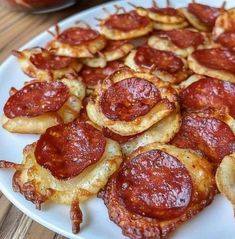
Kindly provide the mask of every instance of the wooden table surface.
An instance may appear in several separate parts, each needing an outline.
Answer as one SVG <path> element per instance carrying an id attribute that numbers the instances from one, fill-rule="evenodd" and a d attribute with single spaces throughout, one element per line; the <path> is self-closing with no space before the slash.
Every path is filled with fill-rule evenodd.
<path id="1" fill-rule="evenodd" d="M 10 55 L 12 49 L 17 49 L 34 37 L 54 24 L 70 15 L 78 12 L 82 10 L 99 4 L 108 1 L 106 0 L 79 0 L 78 4 L 65 10 L 53 13 L 37 15 L 21 12 L 14 12 L 0 7 L 0 63 L 2 63 L 4 59 Z M 64 237 L 53 232 L 35 222 L 12 205 L 0 191 L 0 239 L 63 239 Z"/>

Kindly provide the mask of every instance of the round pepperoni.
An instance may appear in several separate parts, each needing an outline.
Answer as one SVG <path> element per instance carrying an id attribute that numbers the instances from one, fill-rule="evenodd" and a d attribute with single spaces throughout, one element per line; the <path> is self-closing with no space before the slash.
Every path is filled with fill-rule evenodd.
<path id="1" fill-rule="evenodd" d="M 231 83 L 212 78 L 205 78 L 205 77 L 195 82 L 190 85 L 180 93 L 180 98 L 182 107 L 188 109 L 203 109 L 211 107 L 218 109 L 226 109 L 229 113 L 229 114 L 235 118 L 235 85 Z"/>
<path id="2" fill-rule="evenodd" d="M 134 30 L 142 28 L 150 24 L 150 20 L 147 17 L 138 15 L 136 11 L 131 11 L 127 13 L 117 14 L 112 15 L 105 21 L 104 25 L 109 28 L 119 30 L 124 32 L 128 32 Z"/>
<path id="3" fill-rule="evenodd" d="M 37 67 L 38 69 L 47 70 L 57 70 L 62 69 L 67 67 L 72 63 L 73 59 L 69 57 L 59 56 L 54 55 L 50 53 L 50 52 L 46 50 L 42 50 L 42 53 L 38 53 L 31 55 L 30 59 L 31 63 Z"/>
<path id="4" fill-rule="evenodd" d="M 112 131 L 105 127 L 104 129 L 103 127 L 103 132 L 104 136 L 111 139 L 116 141 L 121 144 L 125 143 L 134 139 L 140 135 L 143 133 L 141 133 L 137 134 L 128 136 L 123 136 L 116 133 Z"/>
<path id="5" fill-rule="evenodd" d="M 216 48 L 213 48 L 209 49 L 203 49 L 195 51 L 192 54 L 193 58 L 200 64 L 206 67 L 217 70 L 221 70 L 228 71 L 228 72 L 235 73 L 235 53 L 231 52 L 232 51 Z"/>
<path id="6" fill-rule="evenodd" d="M 165 31 L 161 31 L 157 33 L 158 36 L 162 38 L 166 38 L 173 42 L 175 45 L 182 49 L 190 47 L 196 47 L 204 42 L 204 38 L 201 33 L 187 29 L 176 29 L 178 30 Z"/>
<path id="7" fill-rule="evenodd" d="M 29 84 L 24 87 L 9 98 L 4 107 L 4 114 L 9 118 L 14 118 L 19 116 L 23 116 L 32 117 L 40 115 L 47 112 L 52 112 L 56 111 L 61 108 L 64 103 L 65 103 L 69 96 L 69 91 L 68 87 L 61 82 L 57 81 L 52 82 L 37 82 Z"/>
<path id="8" fill-rule="evenodd" d="M 73 45 L 79 45 L 95 39 L 99 36 L 99 33 L 91 29 L 87 28 L 76 27 L 72 27 L 67 29 L 60 34 L 58 35 L 57 40 L 63 43 Z"/>
<path id="9" fill-rule="evenodd" d="M 156 69 L 164 71 L 171 73 L 175 73 L 182 70 L 184 65 L 181 59 L 174 54 L 174 53 L 167 51 L 163 51 L 151 48 L 147 46 L 142 46 L 137 49 L 134 59 L 134 60 L 137 65 L 150 68 L 154 66 Z"/>
<path id="10" fill-rule="evenodd" d="M 169 7 L 163 8 L 159 8 L 153 7 L 149 9 L 151 10 L 150 11 L 154 13 L 161 14 L 159 15 L 174 16 L 181 16 L 181 15 L 178 10 L 177 10 L 174 8 Z"/>
<path id="11" fill-rule="evenodd" d="M 214 163 L 220 163 L 225 156 L 235 152 L 235 136 L 233 132 L 227 124 L 220 120 L 215 118 L 208 115 L 202 116 L 196 113 L 191 113 L 184 116 L 182 120 L 182 124 L 180 130 L 171 142 L 178 147 L 183 148 L 189 148 L 195 150 L 199 150 L 203 153 Z"/>
<path id="12" fill-rule="evenodd" d="M 235 50 L 235 32 L 225 32 L 220 35 L 219 36 L 216 40 L 216 42 L 229 49 L 234 50 Z"/>
<path id="13" fill-rule="evenodd" d="M 203 4 L 195 3 L 190 3 L 188 6 L 188 11 L 194 15 L 203 23 L 207 26 L 211 28 L 214 26 L 216 19 L 220 14 L 221 13 L 221 9 L 209 6 Z"/>
<path id="14" fill-rule="evenodd" d="M 101 108 L 104 115 L 108 118 L 112 120 L 130 121 L 134 120 L 138 117 L 146 114 L 161 100 L 161 96 L 159 90 L 155 86 L 155 85 L 148 81 L 137 77 L 132 77 L 115 83 L 106 90 L 103 94 L 101 98 Z"/>
<path id="15" fill-rule="evenodd" d="M 106 45 L 104 49 L 101 51 L 106 52 L 110 52 L 118 49 L 124 45 L 124 44 L 128 43 L 127 40 L 109 40 Z"/>
<path id="16" fill-rule="evenodd" d="M 167 153 L 159 150 L 152 150 L 138 155 L 129 161 L 125 162 L 122 168 L 117 175 L 117 194 L 123 201 L 127 209 L 132 212 L 140 215 L 158 219 L 166 220 L 175 218 L 183 214 L 190 203 L 192 191 L 192 183 L 191 178 L 186 168 L 178 159 Z"/>
<path id="17" fill-rule="evenodd" d="M 98 82 L 102 81 L 101 82 L 108 76 L 112 74 L 119 69 L 124 66 L 123 64 L 117 61 L 111 61 L 113 62 L 108 62 L 108 64 L 103 68 L 97 67 L 99 68 L 94 68 L 86 66 L 84 66 L 81 72 L 82 79 L 85 84 L 89 86 L 95 86 Z"/>
<path id="18" fill-rule="evenodd" d="M 40 138 L 37 143 L 35 151 L 35 156 L 38 164 L 50 171 L 52 175 L 58 179 L 64 180 L 72 178 L 80 174 L 85 169 L 89 166 L 97 162 L 102 156 L 105 150 L 106 140 L 102 133 L 88 123 L 76 121 L 68 124 L 54 126 L 46 130 L 46 131 Z"/>

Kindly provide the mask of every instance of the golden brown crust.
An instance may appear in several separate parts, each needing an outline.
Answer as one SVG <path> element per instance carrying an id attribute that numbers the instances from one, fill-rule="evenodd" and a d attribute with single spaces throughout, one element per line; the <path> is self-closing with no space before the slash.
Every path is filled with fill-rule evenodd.
<path id="1" fill-rule="evenodd" d="M 95 53 L 96 53 L 101 50 L 105 46 L 106 42 L 106 40 L 104 36 L 100 35 L 98 37 L 93 40 L 90 40 L 89 42 L 78 45 L 71 45 L 64 43 L 61 42 L 55 39 L 48 43 L 47 48 L 52 52 L 57 55 L 78 58 L 93 57 Z"/>
<path id="2" fill-rule="evenodd" d="M 70 219 L 72 223 L 72 231 L 75 235 L 76 234 L 80 231 L 80 224 L 82 223 L 83 219 L 82 211 L 81 210 L 79 204 L 79 200 L 74 200 L 76 201 L 72 202 L 70 210 Z"/>
<path id="3" fill-rule="evenodd" d="M 77 59 L 73 59 L 70 64 L 66 67 L 62 69 L 58 70 L 45 70 L 37 68 L 30 60 L 30 57 L 34 54 L 43 53 L 41 52 L 46 51 L 43 48 L 35 47 L 36 48 L 26 49 L 20 52 L 21 51 L 13 51 L 13 55 L 15 55 L 18 59 L 18 61 L 24 73 L 31 77 L 36 78 L 43 81 L 50 80 L 57 80 L 71 75 L 75 77 L 82 67 L 82 64 L 77 61 Z"/>
<path id="4" fill-rule="evenodd" d="M 13 190 L 16 192 L 20 192 L 27 200 L 32 202 L 36 207 L 37 209 L 41 210 L 41 205 L 49 199 L 52 194 L 55 191 L 49 188 L 46 189 L 46 193 L 44 195 L 37 191 L 36 186 L 36 182 L 33 180 L 28 182 L 22 183 L 20 177 L 21 179 L 21 171 L 16 171 L 13 176 L 12 183 Z"/>
<path id="5" fill-rule="evenodd" d="M 224 158 L 217 169 L 216 174 L 216 183 L 220 193 L 227 197 L 228 199 L 232 204 L 234 209 L 235 209 L 235 177 L 234 179 L 235 171 L 235 153 L 232 154 L 225 157 Z"/>
<path id="6" fill-rule="evenodd" d="M 145 145 L 156 142 L 163 143 L 168 143 L 174 136 L 178 131 L 180 129 L 181 123 L 181 116 L 179 112 L 172 112 L 171 114 L 167 116 L 144 132 L 139 136 L 121 145 L 123 153 L 128 156 L 131 153 L 138 148 Z"/>
<path id="7" fill-rule="evenodd" d="M 185 20 L 184 22 L 173 24 L 169 24 L 158 22 L 154 22 L 153 24 L 153 28 L 157 30 L 170 31 L 168 30 L 180 29 L 184 28 L 188 26 L 188 24 Z"/>
<path id="8" fill-rule="evenodd" d="M 139 7 L 136 7 L 136 10 L 138 14 L 143 16 L 147 16 L 152 20 L 160 23 L 171 24 L 177 24 L 185 22 L 186 20 L 184 16 L 184 15 L 179 12 L 178 13 L 177 15 L 172 15 L 160 14 L 154 11 L 151 11 L 151 8 L 149 9 L 141 7 L 137 6 Z M 176 10 L 177 12 L 177 9 Z"/>
<path id="9" fill-rule="evenodd" d="M 178 108 L 177 96 L 175 90 L 167 83 L 160 80 L 152 75 L 148 73 L 135 72 L 130 69 L 123 69 L 118 71 L 113 74 L 100 85 L 96 86 L 95 96 L 93 100 L 89 102 L 86 108 L 88 116 L 92 122 L 101 127 L 107 127 L 112 131 L 121 135 L 133 135 L 142 132 L 150 127 Z M 102 94 L 113 84 L 115 83 L 131 77 L 135 77 L 144 79 L 154 84 L 160 92 L 162 100 L 159 101 L 146 115 L 140 116 L 135 119 L 131 121 L 114 121 L 106 117 L 103 113 L 101 109 L 101 102 L 100 104 Z"/>
<path id="10" fill-rule="evenodd" d="M 128 159 L 129 160 L 141 153 L 154 149 L 158 149 L 168 153 L 173 156 L 174 156 L 184 164 L 191 176 L 193 184 L 193 193 L 191 201 L 186 211 L 179 217 L 169 220 L 161 220 L 149 218 L 132 213 L 125 207 L 121 199 L 117 196 L 116 189 L 116 179 L 115 175 L 111 178 L 105 188 L 97 195 L 102 198 L 108 209 L 110 219 L 120 226 L 124 235 L 134 239 L 139 238 L 158 239 L 167 237 L 170 232 L 175 230 L 181 223 L 188 220 L 198 213 L 211 203 L 216 192 L 216 187 L 211 167 L 204 158 L 202 158 L 191 150 L 180 149 L 173 146 L 166 145 L 155 143 L 156 144 L 151 144 L 139 149 L 132 153 Z"/>
<path id="11" fill-rule="evenodd" d="M 186 58 L 196 49 L 200 49 L 206 47 L 207 43 L 208 45 L 209 40 L 206 34 L 204 33 L 202 34 L 205 40 L 203 44 L 201 44 L 196 47 L 191 46 L 186 48 L 180 48 L 173 43 L 173 42 L 166 38 L 162 38 L 156 35 L 156 34 L 149 37 L 148 40 L 148 45 L 153 48 L 155 49 L 167 51 L 171 51 L 180 56 L 181 57 Z M 197 31 L 196 30 L 189 28 L 186 29 L 193 31 Z"/>
<path id="12" fill-rule="evenodd" d="M 110 51 L 104 51 L 102 52 L 104 56 L 107 61 L 112 61 L 117 60 L 126 56 L 134 47 L 134 45 L 128 42 L 127 42 L 121 46 L 117 49 Z"/>
<path id="13" fill-rule="evenodd" d="M 189 12 L 187 8 L 181 8 L 179 9 L 181 13 L 182 13 L 192 26 L 196 28 L 197 30 L 201 31 L 208 32 L 210 29 L 196 17 L 192 14 Z"/>
<path id="14" fill-rule="evenodd" d="M 119 145 L 114 141 L 107 139 L 105 151 L 100 160 L 96 163 L 86 168 L 82 173 L 75 177 L 64 181 L 56 179 L 49 171 L 38 164 L 35 158 L 34 151 L 36 143 L 26 146 L 23 152 L 24 159 L 21 165 L 17 165 L 4 161 L 0 161 L 0 167 L 5 168 L 12 168 L 16 170 L 16 175 L 13 180 L 14 182 L 15 188 L 27 198 L 32 194 L 32 200 L 30 199 L 33 203 L 41 202 L 40 205 L 47 200 L 70 205 L 75 200 L 83 201 L 86 200 L 97 193 L 99 189 L 103 187 L 107 181 L 109 176 L 113 174 L 122 162 L 122 153 Z M 49 196 L 48 192 L 48 188 L 50 192 L 54 191 Z"/>
<path id="15" fill-rule="evenodd" d="M 233 26 L 235 22 L 235 9 L 233 8 L 228 11 L 224 11 L 216 20 L 215 25 L 213 29 L 212 34 L 214 39 L 217 39 L 218 36 L 225 32 L 228 32 L 233 31 Z"/>
<path id="16" fill-rule="evenodd" d="M 69 89 L 69 97 L 63 105 L 57 112 L 53 112 L 45 113 L 41 115 L 33 117 L 29 117 L 21 116 L 13 118 L 12 119 L 8 118 L 4 115 L 2 117 L 2 124 L 3 128 L 4 128 L 10 132 L 16 133 L 29 134 L 40 134 L 44 133 L 47 128 L 51 127 L 60 123 L 67 123 L 72 121 L 78 117 L 82 105 L 82 101 L 85 96 L 85 85 L 80 81 L 75 80 L 71 79 L 63 79 L 61 80 Z M 36 82 L 34 80 L 30 82 Z"/>
<path id="17" fill-rule="evenodd" d="M 196 60 L 191 54 L 188 58 L 188 64 L 190 69 L 197 74 L 204 75 L 211 77 L 217 78 L 222 80 L 232 82 L 230 83 L 235 83 L 235 74 L 231 73 L 227 71 L 221 70 L 212 69 L 202 65 L 197 61 Z"/>
<path id="18" fill-rule="evenodd" d="M 168 82 L 172 84 L 178 84 L 183 81 L 187 79 L 192 73 L 193 72 L 189 69 L 188 68 L 187 61 L 184 59 L 178 56 L 182 61 L 184 65 L 182 70 L 175 73 L 169 73 L 169 72 L 156 69 L 151 69 L 143 67 L 138 66 L 135 62 L 134 58 L 137 51 L 137 50 L 133 49 L 125 59 L 125 65 L 136 71 L 151 73 L 152 74 L 159 78 L 160 80 Z"/>
<path id="19" fill-rule="evenodd" d="M 110 16 L 106 17 L 108 18 L 103 19 L 100 23 L 100 32 L 107 38 L 111 40 L 123 40 L 130 39 L 146 35 L 152 30 L 153 26 L 151 20 L 147 25 L 143 26 L 140 26 L 139 28 L 127 31 L 123 31 L 116 29 L 110 28 L 105 25 L 106 21 L 108 20 Z"/>

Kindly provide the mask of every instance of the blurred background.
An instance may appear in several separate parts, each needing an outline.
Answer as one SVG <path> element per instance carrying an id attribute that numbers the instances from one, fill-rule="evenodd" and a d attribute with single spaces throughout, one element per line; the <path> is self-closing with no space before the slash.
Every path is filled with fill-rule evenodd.
<path id="1" fill-rule="evenodd" d="M 71 15 L 79 12 L 86 9 L 108 1 L 109 0 L 41 0 L 0 0 L 0 64 L 9 55 L 12 49 L 17 49 L 23 45 L 28 41 L 41 32 L 47 29 L 51 26 L 65 18 Z"/>

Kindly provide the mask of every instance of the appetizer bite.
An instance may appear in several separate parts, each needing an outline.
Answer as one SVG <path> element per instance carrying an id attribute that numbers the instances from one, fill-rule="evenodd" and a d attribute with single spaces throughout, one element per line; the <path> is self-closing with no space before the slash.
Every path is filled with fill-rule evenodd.
<path id="1" fill-rule="evenodd" d="M 113 14 L 100 21 L 100 28 L 101 34 L 102 34 L 109 39 L 114 40 L 124 40 L 138 37 L 143 36 L 149 33 L 152 29 L 152 22 L 145 16 L 143 16 L 139 15 L 137 11 L 133 10 L 129 12 L 119 13 L 117 13 Z"/>
<path id="2" fill-rule="evenodd" d="M 131 53 L 126 57 L 125 62 L 126 65 L 136 71 L 145 72 L 150 72 L 157 77 L 162 80 L 173 84 L 177 84 L 184 80 L 186 80 L 192 72 L 188 68 L 187 61 L 170 51 L 163 51 L 152 48 L 147 45 L 142 45 L 131 51 Z"/>
<path id="3" fill-rule="evenodd" d="M 41 209 L 41 205 L 49 201 L 70 205 L 70 215 L 72 223 L 72 229 L 74 233 L 78 233 L 82 222 L 82 212 L 79 206 L 80 202 L 84 201 L 94 196 L 106 183 L 108 179 L 117 169 L 122 161 L 122 154 L 119 144 L 111 140 L 104 137 L 102 133 L 87 122 L 82 122 L 76 121 L 71 123 L 58 125 L 48 128 L 45 133 L 41 135 L 38 141 L 25 147 L 23 153 L 23 160 L 21 164 L 16 164 L 4 161 L 0 161 L 0 168 L 10 168 L 15 169 L 13 180 L 13 188 L 16 192 L 20 192 L 25 198 L 35 204 L 37 209 Z"/>
<path id="4" fill-rule="evenodd" d="M 202 210 L 211 203 L 216 192 L 216 187 L 214 178 L 210 164 L 202 157 L 190 150 L 186 149 L 181 149 L 174 146 L 164 144 L 154 143 L 140 148 L 133 152 L 122 165 L 118 172 L 112 176 L 103 190 L 98 195 L 103 199 L 108 211 L 110 219 L 122 229 L 122 233 L 130 238 L 154 238 L 158 239 L 167 237 L 170 232 L 175 230 L 182 222 L 187 221 Z"/>
<path id="5" fill-rule="evenodd" d="M 166 31 L 171 30 L 184 28 L 188 26 L 188 22 L 184 16 L 179 10 L 172 7 L 170 7 L 170 4 L 168 0 L 167 3 L 167 7 L 163 7 L 163 8 L 158 7 L 156 1 L 153 1 L 152 7 L 148 8 L 144 8 L 140 6 L 137 6 L 133 5 L 136 9 L 137 13 L 143 16 L 146 16 L 153 21 L 153 28 L 158 30 L 162 30 Z"/>
<path id="6" fill-rule="evenodd" d="M 40 80 L 58 80 L 65 77 L 72 77 L 76 78 L 78 73 L 82 67 L 81 63 L 79 63 L 77 59 L 69 57 L 56 55 L 46 49 L 38 47 L 34 47 L 36 48 L 26 49 L 22 51 L 13 51 L 13 55 L 17 57 L 21 67 L 24 73 L 33 78 L 36 78 Z"/>
<path id="7" fill-rule="evenodd" d="M 194 72 L 198 74 L 205 75 L 211 77 L 217 78 L 222 80 L 227 81 L 234 83 L 235 83 L 235 53 L 231 51 L 224 49 L 216 48 L 212 48 L 210 49 L 202 49 L 194 51 L 189 57 L 188 60 L 189 68 Z"/>
<path id="8" fill-rule="evenodd" d="M 106 41 L 105 37 L 95 30 L 88 28 L 77 26 L 73 26 L 75 27 L 68 28 L 64 30 L 64 31 L 60 33 L 58 29 L 57 27 L 57 29 L 56 36 L 55 34 L 54 39 L 47 44 L 47 49 L 48 49 L 52 52 L 57 55 L 78 58 L 87 57 L 91 57 L 105 46 L 106 42 Z"/>
<path id="9" fill-rule="evenodd" d="M 176 93 L 172 87 L 167 83 L 160 80 L 154 76 L 147 73 L 135 72 L 129 69 L 123 69 L 116 72 L 110 76 L 101 84 L 95 89 L 95 94 L 87 106 L 87 112 L 90 120 L 100 127 L 105 127 L 114 132 L 123 136 L 127 136 L 137 134 L 144 131 L 174 111 L 179 108 L 177 100 Z"/>
<path id="10" fill-rule="evenodd" d="M 218 16 L 223 12 L 224 12 L 225 2 L 224 2 L 220 8 L 210 6 L 194 2 L 189 4 L 186 8 L 181 8 L 180 10 L 187 19 L 192 26 L 198 30 L 201 31 L 207 32 L 212 30 L 215 24 L 215 22 Z"/>
<path id="11" fill-rule="evenodd" d="M 169 51 L 173 52 L 178 55 L 185 58 L 189 55 L 195 50 L 201 47 L 202 47 L 205 42 L 205 35 L 193 29 L 177 29 L 179 30 L 163 31 L 156 31 L 148 40 L 148 45 L 153 48 L 158 50 Z"/>
<path id="12" fill-rule="evenodd" d="M 2 118 L 2 126 L 7 130 L 14 133 L 20 133 L 39 134 L 44 133 L 47 128 L 57 124 L 70 122 L 78 117 L 81 106 L 81 102 L 85 95 L 85 87 L 83 83 L 76 80 L 64 79 L 60 81 L 53 81 L 49 82 L 45 81 L 38 81 L 30 82 L 18 91 L 14 90 L 13 94 L 8 99 L 4 107 L 4 114 Z"/>

